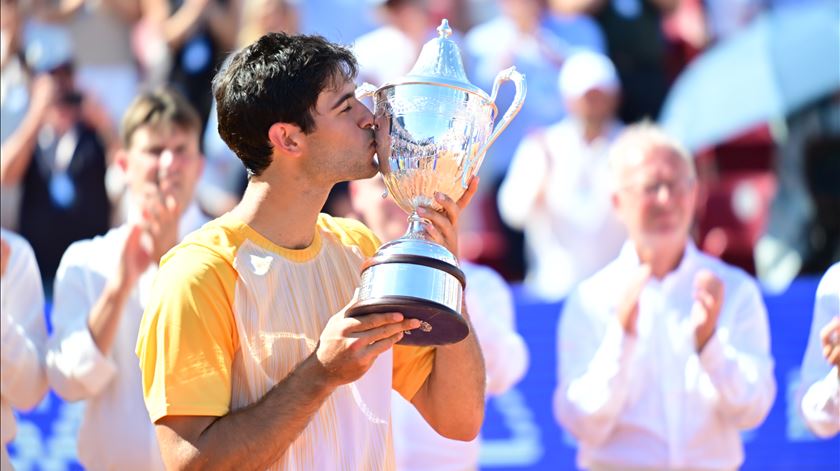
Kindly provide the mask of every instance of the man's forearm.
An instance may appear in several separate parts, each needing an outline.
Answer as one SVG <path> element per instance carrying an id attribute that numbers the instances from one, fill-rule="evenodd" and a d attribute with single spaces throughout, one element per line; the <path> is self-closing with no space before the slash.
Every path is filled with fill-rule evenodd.
<path id="1" fill-rule="evenodd" d="M 194 435 L 184 430 L 178 422 L 181 418 L 165 418 L 158 421 L 158 436 L 168 469 L 221 469 L 258 470 L 265 469 L 278 461 L 304 429 L 314 415 L 335 388 L 326 381 L 326 372 L 313 354 L 305 360 L 290 374 L 270 390 L 262 399 L 247 407 L 213 420 L 208 418 L 209 422 L 205 428 Z M 173 430 L 182 438 L 174 439 Z"/>
<path id="2" fill-rule="evenodd" d="M 485 401 L 486 375 L 484 361 L 474 328 L 470 324 L 470 334 L 462 341 L 455 344 L 437 347 L 432 372 L 412 402 L 432 427 L 443 436 L 453 439 L 467 441 L 477 436 L 483 421 Z"/>

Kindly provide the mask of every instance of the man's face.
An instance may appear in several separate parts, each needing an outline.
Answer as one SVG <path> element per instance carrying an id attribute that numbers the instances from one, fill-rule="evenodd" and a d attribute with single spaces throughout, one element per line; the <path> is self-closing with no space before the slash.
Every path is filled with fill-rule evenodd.
<path id="1" fill-rule="evenodd" d="M 655 147 L 642 156 L 630 158 L 621 163 L 618 172 L 619 188 L 614 195 L 614 203 L 619 217 L 627 227 L 631 239 L 638 243 L 654 248 L 672 244 L 684 244 L 692 221 L 697 190 L 695 180 L 688 163 L 672 150 L 665 147 Z"/>
<path id="2" fill-rule="evenodd" d="M 325 88 L 319 96 L 313 116 L 315 121 L 315 130 L 306 136 L 310 158 L 306 163 L 310 175 L 317 179 L 326 179 L 329 184 L 345 181 L 372 177 L 378 170 L 374 160 L 375 146 L 373 127 L 373 115 L 355 96 L 355 84 L 350 81 L 343 81 L 336 86 Z"/>
<path id="3" fill-rule="evenodd" d="M 403 235 L 407 227 L 407 214 L 390 198 L 381 198 L 386 188 L 380 174 L 371 178 L 350 182 L 350 194 L 353 210 L 362 218 L 365 223 L 383 242 L 395 239 Z"/>
<path id="4" fill-rule="evenodd" d="M 130 190 L 137 201 L 142 201 L 151 192 L 158 191 L 164 199 L 173 196 L 182 212 L 193 198 L 194 190 L 203 168 L 203 159 L 199 151 L 197 131 L 166 124 L 154 126 L 141 126 L 133 134 L 129 148 L 122 153 L 120 161 L 126 174 Z"/>
<path id="5" fill-rule="evenodd" d="M 618 92 L 598 89 L 591 89 L 582 96 L 569 101 L 569 110 L 578 118 L 587 122 L 597 122 L 604 123 L 615 118 L 619 100 L 618 96 Z"/>

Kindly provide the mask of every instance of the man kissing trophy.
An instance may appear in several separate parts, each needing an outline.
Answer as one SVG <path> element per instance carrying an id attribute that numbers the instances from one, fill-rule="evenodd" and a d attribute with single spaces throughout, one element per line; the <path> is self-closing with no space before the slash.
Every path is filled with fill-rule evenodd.
<path id="1" fill-rule="evenodd" d="M 452 32 L 445 18 L 437 29 L 439 36 L 425 44 L 415 65 L 406 76 L 378 87 L 366 83 L 359 87 L 359 96 L 373 96 L 379 166 L 388 191 L 399 206 L 409 214 L 409 228 L 404 236 L 383 245 L 362 267 L 362 281 L 357 303 L 347 311 L 349 316 L 396 311 L 421 320 L 421 327 L 405 335 L 399 343 L 413 345 L 443 345 L 457 342 L 468 336 L 469 328 L 461 313 L 463 291 L 466 281 L 455 256 L 443 246 L 433 241 L 424 228 L 424 219 L 417 214 L 418 206 L 441 209 L 434 196 L 438 191 L 457 201 L 466 190 L 471 179 L 478 171 L 487 150 L 520 110 L 526 94 L 525 78 L 513 66 L 497 74 L 491 96 L 468 81 L 457 45 L 449 37 Z M 495 102 L 500 86 L 504 81 L 513 81 L 516 93 L 513 101 L 494 129 L 494 122 L 498 114 Z"/>

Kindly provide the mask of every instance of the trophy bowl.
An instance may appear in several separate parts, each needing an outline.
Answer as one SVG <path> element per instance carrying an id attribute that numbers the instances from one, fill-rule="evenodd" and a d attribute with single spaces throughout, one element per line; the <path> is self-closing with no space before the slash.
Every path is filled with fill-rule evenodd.
<path id="1" fill-rule="evenodd" d="M 406 333 L 400 343 L 412 345 L 443 345 L 457 342 L 468 336 L 469 328 L 461 313 L 465 276 L 459 267 L 457 258 L 446 248 L 431 240 L 423 227 L 428 222 L 417 215 L 417 208 L 421 206 L 442 209 L 433 197 L 438 191 L 457 201 L 467 189 L 470 179 L 477 173 L 486 151 L 519 111 L 526 93 L 525 78 L 512 67 L 498 73 L 490 96 L 467 80 L 457 45 L 447 37 L 452 34 L 446 19 L 438 29 L 439 36 L 425 44 L 415 65 L 407 76 L 379 87 L 368 84 L 359 87 L 356 95 L 372 97 L 374 105 L 376 148 L 380 171 L 388 191 L 398 205 L 409 214 L 409 226 L 405 236 L 385 244 L 363 265 L 358 302 L 347 311 L 348 316 L 385 312 L 402 312 L 406 318 L 421 319 L 421 328 Z M 495 101 L 500 85 L 511 80 L 517 89 L 514 101 L 494 129 L 497 112 Z"/>

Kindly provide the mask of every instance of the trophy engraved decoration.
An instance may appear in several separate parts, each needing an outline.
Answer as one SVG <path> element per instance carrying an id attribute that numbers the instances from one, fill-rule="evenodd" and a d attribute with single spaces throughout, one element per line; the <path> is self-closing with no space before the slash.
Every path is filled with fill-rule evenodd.
<path id="1" fill-rule="evenodd" d="M 402 312 L 406 318 L 420 318 L 422 327 L 406 333 L 400 343 L 412 345 L 440 345 L 458 342 L 468 335 L 470 329 L 461 315 L 462 296 L 466 281 L 455 256 L 443 246 L 431 240 L 423 227 L 426 222 L 415 212 L 418 206 L 440 207 L 433 197 L 438 191 L 457 201 L 463 195 L 472 176 L 476 174 L 488 149 L 521 108 L 526 92 L 525 78 L 512 67 L 497 74 L 491 96 L 468 81 L 457 45 L 449 37 L 452 32 L 445 18 L 438 29 L 439 35 L 425 44 L 415 65 L 405 77 L 378 87 L 365 83 L 358 90 L 359 97 L 372 96 L 374 104 L 376 148 L 380 170 L 387 188 L 398 205 L 410 215 L 408 231 L 403 237 L 385 244 L 363 265 L 358 302 L 347 311 L 349 316 L 386 312 Z M 494 121 L 498 114 L 494 103 L 500 86 L 504 81 L 513 81 L 516 90 L 515 99 L 494 129 Z"/>

